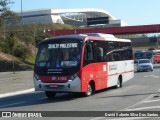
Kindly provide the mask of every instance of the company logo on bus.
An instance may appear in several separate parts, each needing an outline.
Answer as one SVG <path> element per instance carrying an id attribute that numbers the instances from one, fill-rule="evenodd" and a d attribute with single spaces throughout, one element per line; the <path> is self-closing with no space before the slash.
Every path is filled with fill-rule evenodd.
<path id="1" fill-rule="evenodd" d="M 114 65 L 109 65 L 109 69 L 110 71 L 115 70 L 117 70 L 117 65 L 113 64 Z"/>
<path id="2" fill-rule="evenodd" d="M 54 76 L 53 75 L 52 80 L 56 80 L 56 77 Z"/>

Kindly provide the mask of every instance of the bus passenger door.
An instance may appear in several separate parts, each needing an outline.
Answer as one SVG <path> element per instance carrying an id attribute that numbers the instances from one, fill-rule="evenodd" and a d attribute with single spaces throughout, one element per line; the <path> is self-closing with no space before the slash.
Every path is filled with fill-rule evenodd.
<path id="1" fill-rule="evenodd" d="M 95 61 L 94 56 L 93 46 L 93 42 L 90 42 L 86 43 L 86 45 L 84 49 L 84 56 L 83 63 L 82 74 L 81 78 L 82 76 L 82 91 L 87 90 L 88 85 L 91 79 L 92 80 L 95 82 L 95 86 L 96 90 L 98 86 L 98 88 L 100 87 L 100 83 L 97 84 L 97 77 L 96 72 L 97 70 Z"/>

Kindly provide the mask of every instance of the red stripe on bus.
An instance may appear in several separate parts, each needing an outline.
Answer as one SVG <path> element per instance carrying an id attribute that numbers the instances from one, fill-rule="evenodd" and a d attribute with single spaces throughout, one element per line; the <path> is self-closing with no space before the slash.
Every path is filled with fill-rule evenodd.
<path id="1" fill-rule="evenodd" d="M 122 74 L 132 72 L 134 72 L 134 70 L 130 70 L 132 71 L 128 71 L 120 73 L 118 73 L 109 75 L 107 76 L 112 76 Z"/>

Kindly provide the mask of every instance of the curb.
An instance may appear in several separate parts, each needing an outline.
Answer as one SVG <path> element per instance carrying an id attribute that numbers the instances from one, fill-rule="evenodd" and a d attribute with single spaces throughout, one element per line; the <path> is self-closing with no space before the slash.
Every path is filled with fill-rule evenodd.
<path id="1" fill-rule="evenodd" d="M 8 97 L 16 95 L 18 95 L 26 93 L 36 91 L 34 90 L 36 89 L 32 88 L 30 89 L 29 89 L 18 91 L 8 93 L 0 94 L 0 98 Z"/>

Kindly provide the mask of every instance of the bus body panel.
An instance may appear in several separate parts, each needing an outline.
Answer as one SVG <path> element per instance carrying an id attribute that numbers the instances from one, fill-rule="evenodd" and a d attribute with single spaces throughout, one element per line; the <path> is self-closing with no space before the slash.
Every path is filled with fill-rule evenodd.
<path id="1" fill-rule="evenodd" d="M 122 83 L 127 81 L 131 79 L 132 77 L 133 79 L 134 73 L 133 60 L 129 60 L 127 61 L 111 62 L 108 63 L 108 87 L 111 87 L 117 85 L 117 82 L 120 75 L 122 76 Z"/>
<path id="2" fill-rule="evenodd" d="M 82 72 L 81 77 L 82 83 L 81 87 L 82 85 L 82 92 L 86 92 L 88 88 L 88 84 L 89 84 L 91 80 L 93 80 L 95 84 L 95 90 L 99 90 L 105 88 L 107 88 L 107 82 L 108 84 L 107 79 L 108 81 L 107 75 L 108 77 L 107 68 L 107 64 L 106 62 L 102 62 L 100 63 L 92 63 L 82 68 Z"/>

